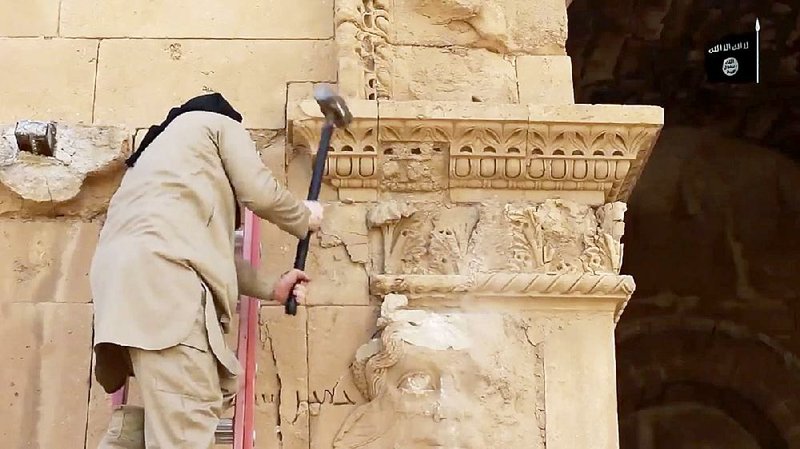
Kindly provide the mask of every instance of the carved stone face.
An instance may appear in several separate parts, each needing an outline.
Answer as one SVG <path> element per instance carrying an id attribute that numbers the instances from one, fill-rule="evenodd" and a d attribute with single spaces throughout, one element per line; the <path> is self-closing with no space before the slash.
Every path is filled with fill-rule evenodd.
<path id="1" fill-rule="evenodd" d="M 480 404 L 473 397 L 486 388 L 479 367 L 465 350 L 435 349 L 418 346 L 404 342 L 401 357 L 379 377 L 382 387 L 370 402 L 361 406 L 344 425 L 335 444 L 334 448 L 451 448 L 478 449 L 486 447 L 481 439 L 481 434 L 474 431 L 481 424 L 475 421 L 475 413 Z M 364 442 L 375 439 L 371 443 L 360 447 Z"/>
<path id="2" fill-rule="evenodd" d="M 367 449 L 417 449 L 436 448 L 459 449 L 484 449 L 505 441 L 518 441 L 521 429 L 536 428 L 534 412 L 519 407 L 516 402 L 528 401 L 532 407 L 536 404 L 526 390 L 529 382 L 515 380 L 516 373 L 507 372 L 510 376 L 503 376 L 497 366 L 509 361 L 497 355 L 497 345 L 502 338 L 490 342 L 481 335 L 471 335 L 474 325 L 456 315 L 445 316 L 419 310 L 401 310 L 384 317 L 385 326 L 380 339 L 362 347 L 354 367 L 355 380 L 370 401 L 357 407 L 344 423 L 334 443 L 336 449 L 362 448 Z M 504 320 L 499 319 L 483 323 L 505 337 Z M 528 415 L 527 419 L 518 419 L 523 415 Z M 521 388 L 514 392 L 515 384 Z"/>
<path id="3" fill-rule="evenodd" d="M 485 389 L 485 383 L 481 377 L 479 368 L 465 351 L 445 350 L 435 350 L 407 345 L 407 352 L 392 369 L 387 371 L 385 389 L 379 400 L 392 408 L 397 422 L 392 432 L 392 442 L 399 447 L 430 448 L 478 448 L 487 447 L 479 439 L 480 435 L 472 432 L 480 423 L 474 422 L 477 403 L 472 396 Z"/>

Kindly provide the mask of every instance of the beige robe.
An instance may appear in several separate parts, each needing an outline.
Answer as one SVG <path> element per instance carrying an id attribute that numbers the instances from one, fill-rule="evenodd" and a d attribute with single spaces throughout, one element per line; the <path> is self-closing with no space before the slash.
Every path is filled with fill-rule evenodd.
<path id="1" fill-rule="evenodd" d="M 220 363 L 234 376 L 241 369 L 234 355 L 225 345 L 220 330 L 227 332 L 239 293 L 268 300 L 275 280 L 261 280 L 247 264 L 235 261 L 235 201 L 299 239 L 308 233 L 309 210 L 279 184 L 262 162 L 249 134 L 241 124 L 223 115 L 205 112 L 189 112 L 178 117 L 153 141 L 134 166 L 127 171 L 118 190 L 112 197 L 91 268 L 90 278 L 95 310 L 95 348 L 97 356 L 96 377 L 107 392 L 117 390 L 123 383 L 120 352 L 114 345 L 151 350 L 167 349 L 179 343 L 190 334 L 205 283 L 214 298 L 205 315 L 220 324 L 208 322 L 210 344 Z"/>

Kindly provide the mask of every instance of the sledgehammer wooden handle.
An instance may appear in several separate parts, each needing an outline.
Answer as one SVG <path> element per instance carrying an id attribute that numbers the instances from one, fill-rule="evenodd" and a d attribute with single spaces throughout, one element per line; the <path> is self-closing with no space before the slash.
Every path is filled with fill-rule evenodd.
<path id="1" fill-rule="evenodd" d="M 331 137 L 334 129 L 334 124 L 327 120 L 322 130 L 319 148 L 315 159 L 312 176 L 307 199 L 311 201 L 317 201 L 319 197 L 326 160 Z M 294 268 L 300 270 L 304 270 L 309 247 L 310 237 L 310 231 L 303 240 L 299 240 L 294 264 Z M 297 309 L 297 300 L 294 294 L 294 286 L 285 304 L 285 312 L 289 315 L 296 315 Z"/>

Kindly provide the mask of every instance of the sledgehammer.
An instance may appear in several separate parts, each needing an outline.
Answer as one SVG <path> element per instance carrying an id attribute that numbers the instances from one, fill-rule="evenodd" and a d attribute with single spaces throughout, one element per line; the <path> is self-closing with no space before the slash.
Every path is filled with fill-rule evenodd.
<path id="1" fill-rule="evenodd" d="M 307 199 L 311 201 L 317 201 L 320 193 L 324 169 L 331 138 L 335 127 L 344 128 L 352 121 L 352 116 L 343 98 L 335 94 L 329 86 L 324 84 L 315 86 L 314 96 L 325 118 L 325 122 L 323 126 L 318 151 L 316 155 Z M 298 243 L 294 265 L 295 269 L 304 270 L 310 241 L 310 233 Z M 297 309 L 297 301 L 292 291 L 285 305 L 285 313 L 289 315 L 296 315 Z"/>

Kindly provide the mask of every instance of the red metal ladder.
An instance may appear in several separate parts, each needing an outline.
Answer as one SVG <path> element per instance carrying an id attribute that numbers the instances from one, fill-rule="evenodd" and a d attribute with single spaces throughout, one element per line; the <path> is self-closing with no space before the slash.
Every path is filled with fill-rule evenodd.
<path id="1" fill-rule="evenodd" d="M 233 444 L 233 449 L 253 449 L 255 445 L 255 431 L 254 427 L 255 413 L 255 380 L 257 367 L 256 360 L 256 349 L 259 339 L 259 314 L 260 304 L 258 299 L 242 296 L 238 305 L 239 324 L 238 329 L 237 356 L 244 369 L 244 375 L 235 402 L 233 419 L 222 419 L 217 427 L 216 436 L 216 444 Z M 251 211 L 245 210 L 244 229 L 242 235 L 242 256 L 255 267 L 259 267 L 261 259 L 260 230 L 258 219 Z M 114 409 L 126 403 L 128 390 L 127 384 L 111 395 L 111 401 Z"/>

